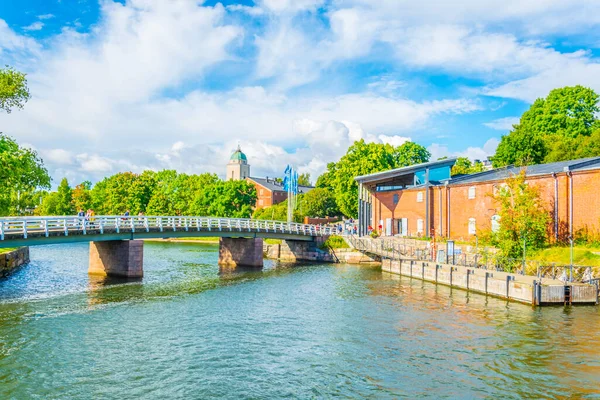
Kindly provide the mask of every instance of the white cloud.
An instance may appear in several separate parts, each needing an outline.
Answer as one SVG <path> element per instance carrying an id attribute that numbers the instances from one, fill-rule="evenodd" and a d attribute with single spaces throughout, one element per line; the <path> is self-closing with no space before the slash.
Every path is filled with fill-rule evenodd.
<path id="1" fill-rule="evenodd" d="M 478 147 L 472 146 L 463 151 L 451 152 L 446 145 L 434 143 L 427 147 L 428 150 L 431 154 L 431 159 L 436 160 L 439 158 L 448 156 L 461 157 L 468 157 L 471 161 L 478 160 L 485 160 L 494 154 L 499 143 L 499 139 L 492 138 L 487 140 L 482 147 Z"/>
<path id="2" fill-rule="evenodd" d="M 513 125 L 518 124 L 520 120 L 520 117 L 505 117 L 501 118 L 482 124 L 488 127 L 496 130 L 507 131 L 511 130 Z"/>
<path id="3" fill-rule="evenodd" d="M 23 27 L 23 30 L 28 31 L 37 31 L 41 30 L 44 26 L 44 22 L 43 24 L 41 21 L 37 21 L 27 26 Z"/>
<path id="4" fill-rule="evenodd" d="M 56 17 L 52 14 L 41 14 L 43 15 L 38 15 L 38 19 L 43 20 L 45 20 L 50 19 Z"/>

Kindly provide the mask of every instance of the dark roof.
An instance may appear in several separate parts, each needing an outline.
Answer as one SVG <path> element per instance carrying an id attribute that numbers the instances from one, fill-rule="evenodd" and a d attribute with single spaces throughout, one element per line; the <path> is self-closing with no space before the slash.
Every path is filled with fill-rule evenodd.
<path id="1" fill-rule="evenodd" d="M 489 181 L 503 180 L 519 173 L 524 169 L 527 176 L 532 176 L 549 175 L 556 173 L 571 171 L 596 169 L 600 169 L 600 157 L 590 157 L 581 159 L 557 162 L 545 164 L 541 164 L 519 167 L 509 166 L 482 172 L 471 174 L 452 177 L 447 183 L 451 184 L 478 183 Z"/>
<path id="2" fill-rule="evenodd" d="M 284 188 L 282 183 L 275 182 L 275 180 L 270 178 L 265 178 L 249 177 L 249 179 L 266 188 L 271 191 L 287 192 Z M 309 186 L 300 186 L 298 187 L 300 195 L 306 193 L 315 187 Z"/>
<path id="3" fill-rule="evenodd" d="M 411 174 L 423 169 L 442 166 L 448 166 L 452 167 L 458 158 L 448 158 L 446 159 L 440 160 L 408 166 L 375 173 L 356 177 L 355 180 L 361 182 L 371 182 L 384 181 L 403 175 Z"/>

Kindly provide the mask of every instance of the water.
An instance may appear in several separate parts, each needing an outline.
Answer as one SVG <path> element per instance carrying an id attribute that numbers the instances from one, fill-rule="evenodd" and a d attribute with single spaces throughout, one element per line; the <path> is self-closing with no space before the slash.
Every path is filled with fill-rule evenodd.
<path id="1" fill-rule="evenodd" d="M 145 278 L 135 283 L 87 277 L 87 245 L 44 246 L 31 249 L 32 263 L 0 283 L 0 398 L 28 399 L 101 398 L 129 399 L 252 398 L 419 398 L 600 398 L 600 310 L 596 307 L 537 309 L 385 273 L 376 268 L 332 265 L 279 265 L 268 262 L 263 271 L 218 271 L 216 245 L 145 243 Z"/>

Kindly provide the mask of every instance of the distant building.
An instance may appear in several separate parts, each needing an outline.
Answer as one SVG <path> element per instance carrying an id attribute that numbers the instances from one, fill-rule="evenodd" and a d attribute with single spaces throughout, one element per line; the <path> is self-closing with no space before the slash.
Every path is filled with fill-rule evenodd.
<path id="1" fill-rule="evenodd" d="M 231 156 L 226 168 L 226 180 L 246 180 L 251 183 L 256 187 L 258 199 L 256 205 L 257 208 L 265 208 L 282 202 L 287 200 L 287 192 L 284 188 L 282 183 L 273 178 L 264 178 L 250 177 L 250 166 L 248 163 L 247 157 L 241 150 L 240 145 Z M 299 194 L 304 194 L 314 188 L 310 186 L 298 186 Z"/>
<path id="2" fill-rule="evenodd" d="M 590 158 L 519 167 L 511 166 L 470 174 L 451 177 L 449 172 L 457 159 L 447 159 L 355 177 L 359 184 L 359 218 L 360 234 L 366 234 L 368 225 L 378 230 L 380 225 L 383 235 L 420 236 L 442 236 L 447 238 L 468 240 L 480 232 L 498 230 L 501 223 L 499 215 L 500 207 L 492 197 L 508 178 L 525 171 L 527 184 L 538 186 L 543 201 L 552 219 L 549 231 L 555 240 L 564 240 L 580 231 L 599 232 L 600 226 L 600 157 Z"/>
<path id="3" fill-rule="evenodd" d="M 231 155 L 230 160 L 226 168 L 226 180 L 243 180 L 250 176 L 250 166 L 247 159 L 246 155 L 242 152 L 239 144 L 237 150 Z"/>
<path id="4" fill-rule="evenodd" d="M 263 178 L 249 177 L 245 180 L 254 184 L 257 191 L 257 199 L 256 208 L 265 208 L 282 202 L 287 200 L 288 194 L 281 183 L 272 178 Z M 298 190 L 300 194 L 304 194 L 314 188 L 310 186 L 299 186 Z"/>

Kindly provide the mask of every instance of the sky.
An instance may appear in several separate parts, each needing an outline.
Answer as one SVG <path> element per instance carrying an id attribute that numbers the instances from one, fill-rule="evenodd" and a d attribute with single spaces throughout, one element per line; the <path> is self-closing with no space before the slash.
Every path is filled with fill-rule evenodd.
<path id="1" fill-rule="evenodd" d="M 26 73 L 32 97 L 23 110 L 0 114 L 0 131 L 40 153 L 56 185 L 65 176 L 73 185 L 87 179 L 95 182 L 115 172 L 172 169 L 187 173 L 212 172 L 224 176 L 226 163 L 239 142 L 248 157 L 252 176 L 280 176 L 288 163 L 315 179 L 331 161 L 339 159 L 355 139 L 398 145 L 409 139 L 428 148 L 434 159 L 444 156 L 465 156 L 479 160 L 493 154 L 500 139 L 537 97 L 545 97 L 552 88 L 580 84 L 600 91 L 600 1 L 594 0 L 456 0 L 254 0 L 239 1 L 151 0 L 0 0 L 0 65 L 10 65 Z"/>

